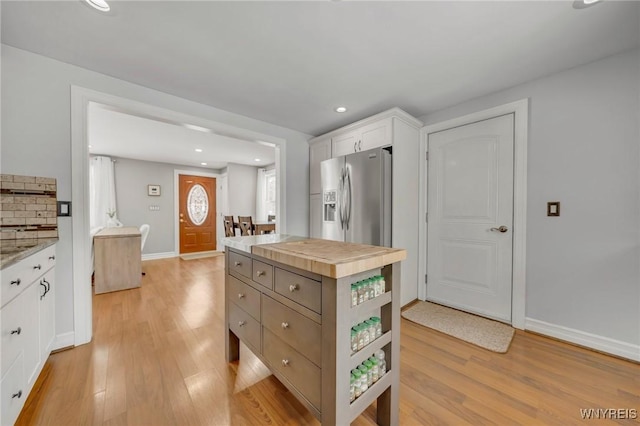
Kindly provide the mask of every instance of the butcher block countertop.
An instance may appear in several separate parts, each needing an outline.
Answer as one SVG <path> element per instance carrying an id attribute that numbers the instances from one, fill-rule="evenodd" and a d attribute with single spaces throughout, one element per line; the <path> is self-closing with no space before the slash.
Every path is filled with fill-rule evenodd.
<path id="1" fill-rule="evenodd" d="M 278 243 L 253 245 L 251 250 L 252 254 L 291 266 L 332 278 L 340 278 L 400 261 L 406 259 L 406 250 L 402 249 L 391 248 L 318 239 L 302 239 L 304 240 L 279 242 Z"/>

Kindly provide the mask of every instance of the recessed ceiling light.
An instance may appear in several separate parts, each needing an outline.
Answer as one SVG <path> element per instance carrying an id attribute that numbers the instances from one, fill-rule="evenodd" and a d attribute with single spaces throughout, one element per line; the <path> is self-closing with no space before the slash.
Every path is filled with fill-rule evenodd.
<path id="1" fill-rule="evenodd" d="M 110 11 L 110 7 L 108 3 L 104 0 L 85 0 L 89 5 L 98 10 L 103 12 L 107 12 Z"/>
<path id="2" fill-rule="evenodd" d="M 335 112 L 342 113 L 347 111 L 347 108 L 343 106 L 340 106 L 335 108 Z"/>
<path id="3" fill-rule="evenodd" d="M 199 148 L 197 148 L 196 147 L 195 152 L 200 152 L 198 153 L 203 152 L 203 150 Z"/>
<path id="4" fill-rule="evenodd" d="M 262 160 L 258 158 L 255 158 L 254 161 L 259 162 Z"/>
<path id="5" fill-rule="evenodd" d="M 601 2 L 603 0 L 574 0 L 573 4 L 573 8 L 578 9 L 583 9 L 589 7 L 590 7 Z"/>
<path id="6" fill-rule="evenodd" d="M 208 164 L 206 162 L 202 162 L 200 163 L 202 166 L 206 166 Z"/>

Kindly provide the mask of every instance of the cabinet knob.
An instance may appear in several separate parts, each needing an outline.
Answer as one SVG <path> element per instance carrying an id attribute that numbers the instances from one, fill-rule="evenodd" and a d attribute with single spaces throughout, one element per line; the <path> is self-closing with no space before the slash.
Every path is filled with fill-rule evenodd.
<path id="1" fill-rule="evenodd" d="M 234 264 L 236 266 L 240 266 L 242 263 L 238 261 L 235 261 Z"/>
<path id="2" fill-rule="evenodd" d="M 245 325 L 246 323 L 246 321 L 239 321 L 238 326 L 241 327 Z"/>
<path id="3" fill-rule="evenodd" d="M 287 367 L 289 364 L 289 360 L 287 359 L 283 359 L 282 362 L 283 367 Z"/>
<path id="4" fill-rule="evenodd" d="M 21 333 L 21 327 L 19 327 L 16 329 L 11 331 L 10 333 L 11 335 L 15 334 L 20 335 Z"/>
<path id="5" fill-rule="evenodd" d="M 21 279 L 19 278 L 15 280 L 10 282 L 10 285 L 15 285 L 19 286 L 21 283 Z"/>
<path id="6" fill-rule="evenodd" d="M 287 329 L 289 326 L 288 322 L 282 322 L 281 326 L 283 329 Z"/>
<path id="7" fill-rule="evenodd" d="M 12 394 L 12 399 L 15 398 L 21 398 L 22 394 L 22 390 L 20 390 L 16 393 Z"/>
<path id="8" fill-rule="evenodd" d="M 257 277 L 263 276 L 266 275 L 266 271 L 260 271 L 260 270 L 256 272 Z"/>
<path id="9" fill-rule="evenodd" d="M 48 259 L 51 260 L 55 260 L 55 255 L 52 255 L 51 257 L 50 255 Z"/>
<path id="10" fill-rule="evenodd" d="M 39 263 L 37 266 L 36 264 L 33 268 L 34 270 L 36 269 L 41 270 L 41 266 Z"/>
<path id="11" fill-rule="evenodd" d="M 239 299 L 241 299 L 245 297 L 245 294 L 243 293 L 239 293 L 238 296 Z"/>
<path id="12" fill-rule="evenodd" d="M 298 290 L 299 287 L 298 284 L 294 284 L 289 286 L 289 290 L 290 292 L 294 292 L 294 291 Z"/>

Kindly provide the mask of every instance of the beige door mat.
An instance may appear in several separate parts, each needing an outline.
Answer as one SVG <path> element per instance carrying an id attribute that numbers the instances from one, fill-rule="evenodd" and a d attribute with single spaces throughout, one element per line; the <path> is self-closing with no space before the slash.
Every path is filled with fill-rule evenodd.
<path id="1" fill-rule="evenodd" d="M 429 302 L 421 301 L 401 313 L 403 317 L 418 324 L 428 327 L 492 351 L 500 353 L 506 353 L 512 340 L 515 330 L 509 325 Z"/>
<path id="2" fill-rule="evenodd" d="M 206 252 L 201 252 L 185 254 L 180 254 L 180 258 L 183 260 L 190 260 L 203 258 L 210 257 L 220 256 L 224 255 L 224 252 L 220 251 L 208 251 Z"/>

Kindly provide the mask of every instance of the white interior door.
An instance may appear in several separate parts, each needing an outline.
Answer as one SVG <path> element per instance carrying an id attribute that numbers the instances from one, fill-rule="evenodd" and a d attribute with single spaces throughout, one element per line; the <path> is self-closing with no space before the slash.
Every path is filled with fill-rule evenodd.
<path id="1" fill-rule="evenodd" d="M 427 299 L 439 303 L 488 317 L 511 323 L 513 239 L 512 235 L 513 209 L 514 114 L 497 117 L 428 135 L 429 162 L 428 167 L 428 190 Z"/>
<path id="2" fill-rule="evenodd" d="M 216 219 L 217 227 L 217 250 L 221 251 L 223 248 L 219 241 L 225 236 L 223 218 L 224 215 L 229 215 L 229 208 L 228 185 L 227 175 L 225 174 L 217 178 L 218 189 L 217 187 L 218 205 L 218 218 Z"/>

